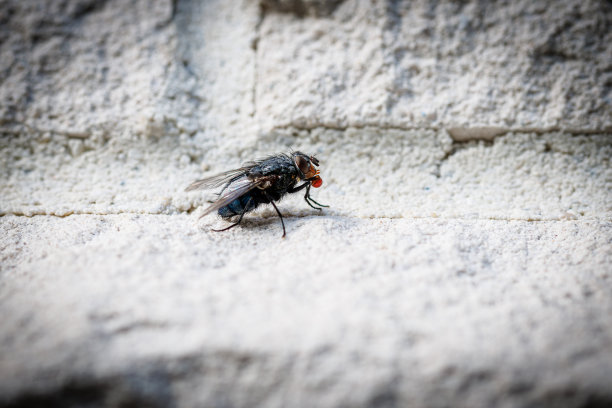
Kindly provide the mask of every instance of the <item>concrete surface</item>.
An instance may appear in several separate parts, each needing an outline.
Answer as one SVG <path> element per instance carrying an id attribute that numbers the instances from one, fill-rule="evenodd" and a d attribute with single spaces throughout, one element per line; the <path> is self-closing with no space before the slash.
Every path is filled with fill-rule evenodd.
<path id="1" fill-rule="evenodd" d="M 171 406 L 589 406 L 610 401 L 609 386 L 612 352 L 610 273 L 612 227 L 608 221 L 518 221 L 360 218 L 321 215 L 291 216 L 287 219 L 288 236 L 284 241 L 276 218 L 251 219 L 244 227 L 221 235 L 194 225 L 193 215 L 119 215 L 73 215 L 65 217 L 3 217 L 2 351 L 2 395 L 18 404 L 52 398 L 62 401 Z"/>
<path id="2" fill-rule="evenodd" d="M 598 407 L 612 405 L 612 62 L 612 5 L 602 1 L 488 3 L 296 0 L 226 1 L 4 0 L 0 10 L 0 406 L 225 406 Z M 245 217 L 244 225 L 222 234 L 210 230 L 227 224 L 213 216 L 197 219 L 215 192 L 184 193 L 192 180 L 240 165 L 244 161 L 292 148 L 318 155 L 324 185 L 312 195 L 331 207 L 320 213 L 306 206 L 301 196 L 287 198 L 278 205 L 286 218 L 286 239 L 272 208 L 263 208 Z"/>

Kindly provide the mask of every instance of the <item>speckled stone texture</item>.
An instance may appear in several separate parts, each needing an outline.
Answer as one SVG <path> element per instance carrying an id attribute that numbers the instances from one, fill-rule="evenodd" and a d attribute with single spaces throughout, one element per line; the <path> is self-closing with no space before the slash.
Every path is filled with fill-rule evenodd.
<path id="1" fill-rule="evenodd" d="M 0 407 L 50 406 L 383 407 L 612 407 L 612 3 L 604 1 L 497 2 L 314 0 L 174 1 L 0 0 Z M 280 202 L 288 233 L 285 239 L 273 208 L 266 207 L 246 216 L 242 226 L 220 234 L 210 230 L 228 225 L 214 216 L 197 219 L 216 191 L 185 193 L 184 188 L 194 179 L 239 166 L 242 162 L 292 148 L 318 155 L 324 186 L 312 192 L 316 200 L 332 206 L 319 213 L 306 205 L 299 193 Z"/>

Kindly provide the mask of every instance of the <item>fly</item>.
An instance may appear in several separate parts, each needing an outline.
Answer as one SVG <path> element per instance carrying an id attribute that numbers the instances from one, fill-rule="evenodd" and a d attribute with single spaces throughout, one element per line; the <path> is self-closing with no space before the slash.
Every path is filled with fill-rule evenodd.
<path id="1" fill-rule="evenodd" d="M 213 230 L 218 232 L 228 230 L 240 224 L 245 214 L 255 209 L 261 204 L 272 204 L 280 218 L 283 229 L 283 238 L 286 234 L 285 226 L 282 215 L 274 202 L 281 199 L 284 195 L 294 193 L 305 189 L 304 199 L 309 206 L 318 210 L 329 206 L 318 203 L 310 197 L 310 187 L 319 188 L 323 182 L 318 171 L 319 161 L 314 157 L 297 151 L 290 154 L 282 154 L 274 155 L 262 160 L 249 162 L 237 169 L 227 171 L 211 177 L 196 181 L 187 187 L 185 191 L 216 188 L 223 186 L 216 201 L 203 212 L 202 217 L 216 211 L 223 219 L 230 220 L 238 215 L 238 220 L 228 227 L 218 230 Z"/>

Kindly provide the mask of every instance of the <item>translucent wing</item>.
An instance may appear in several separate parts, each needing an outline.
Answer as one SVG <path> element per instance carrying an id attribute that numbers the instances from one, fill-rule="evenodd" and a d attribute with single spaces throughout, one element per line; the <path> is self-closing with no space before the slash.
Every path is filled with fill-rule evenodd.
<path id="1" fill-rule="evenodd" d="M 256 164 L 250 163 L 240 168 L 227 171 L 210 177 L 195 181 L 186 188 L 185 191 L 191 191 L 201 189 L 206 189 L 215 188 L 220 186 L 234 181 L 238 179 L 243 176 L 246 172 L 252 168 Z"/>
<path id="2" fill-rule="evenodd" d="M 245 176 L 241 176 L 232 182 L 225 191 L 212 205 L 208 207 L 200 217 L 203 217 L 223 207 L 257 187 L 261 186 L 268 181 L 269 177 L 262 177 L 252 180 Z"/>

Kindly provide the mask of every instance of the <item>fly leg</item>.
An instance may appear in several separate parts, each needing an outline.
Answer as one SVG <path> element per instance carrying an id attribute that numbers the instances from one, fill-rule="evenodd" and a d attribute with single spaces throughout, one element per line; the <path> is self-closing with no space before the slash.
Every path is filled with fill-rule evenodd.
<path id="1" fill-rule="evenodd" d="M 308 184 L 304 198 L 308 205 L 311 207 L 320 211 L 322 210 L 322 208 L 318 208 L 321 207 L 329 207 L 329 205 L 324 205 L 319 203 L 310 197 L 310 184 Z M 319 207 L 316 207 L 312 204 L 313 203 L 319 206 Z"/>
<path id="2" fill-rule="evenodd" d="M 299 191 L 310 185 L 310 182 L 305 182 L 305 183 L 300 185 L 297 187 L 291 187 L 286 191 L 289 193 L 294 193 Z"/>
<path id="3" fill-rule="evenodd" d="M 312 203 L 316 204 L 320 207 L 330 207 L 327 205 L 323 205 L 317 202 L 313 199 L 310 196 L 310 191 L 311 183 L 307 181 L 307 182 L 299 186 L 294 188 L 290 188 L 287 193 L 293 193 L 301 190 L 306 187 L 306 193 L 304 197 L 305 200 L 309 206 L 313 208 L 318 210 L 322 210 L 322 208 L 315 207 Z"/>
<path id="4" fill-rule="evenodd" d="M 286 235 L 286 232 L 284 223 L 282 215 L 277 207 L 274 202 L 264 190 L 264 193 L 267 199 L 268 199 L 275 209 L 277 213 L 280 218 L 283 229 L 283 233 L 282 237 L 283 239 Z"/>
<path id="5" fill-rule="evenodd" d="M 228 230 L 236 226 L 240 223 L 248 208 L 252 200 L 252 197 L 251 197 L 244 208 L 237 222 L 225 228 L 217 230 L 218 229 L 212 229 L 212 231 L 216 232 L 220 232 Z"/>

